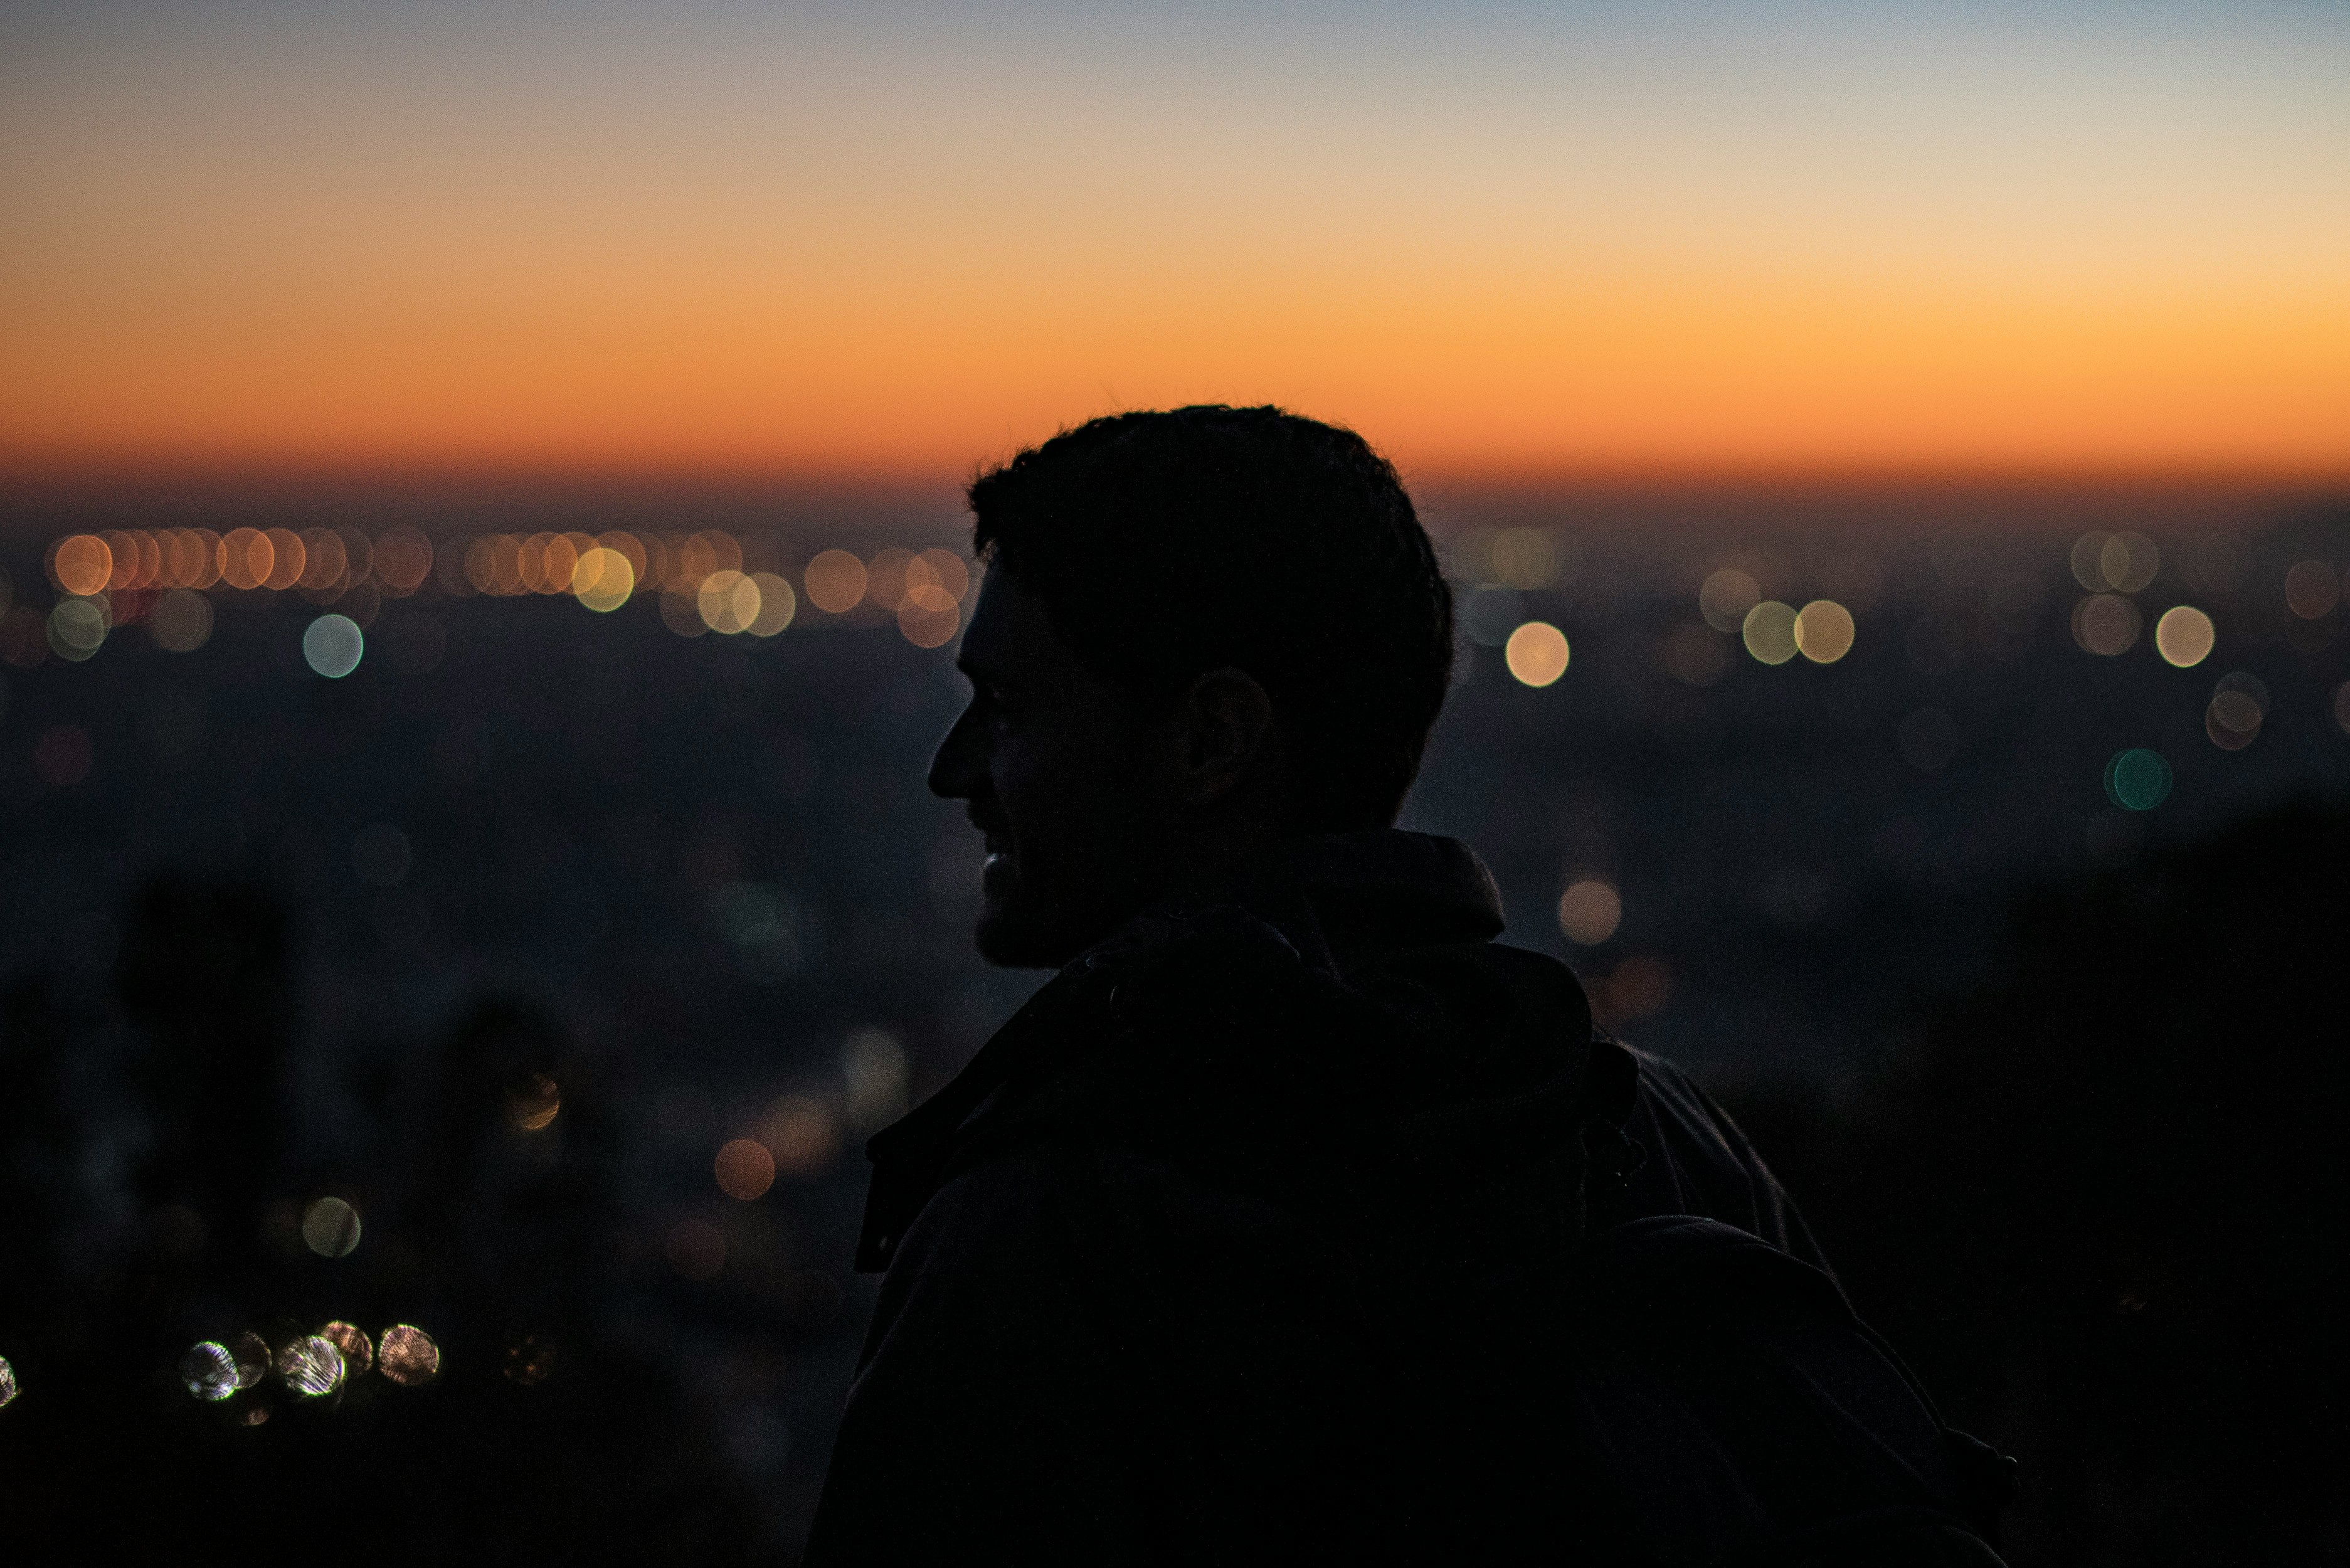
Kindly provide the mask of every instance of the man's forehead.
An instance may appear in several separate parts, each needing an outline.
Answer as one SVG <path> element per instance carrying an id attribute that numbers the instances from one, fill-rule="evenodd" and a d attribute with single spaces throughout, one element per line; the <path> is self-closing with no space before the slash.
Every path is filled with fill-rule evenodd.
<path id="1" fill-rule="evenodd" d="M 1000 570 L 991 571 L 984 579 L 972 619 L 965 631 L 958 654 L 957 665 L 971 674 L 1002 675 L 1016 669 L 1059 662 L 1066 657 L 1038 600 L 1020 588 Z"/>

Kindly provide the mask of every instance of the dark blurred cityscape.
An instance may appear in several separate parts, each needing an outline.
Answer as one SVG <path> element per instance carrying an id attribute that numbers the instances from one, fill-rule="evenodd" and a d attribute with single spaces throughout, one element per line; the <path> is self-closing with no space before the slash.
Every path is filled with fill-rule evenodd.
<path id="1" fill-rule="evenodd" d="M 182 1562 L 211 1547 L 252 1560 L 790 1563 L 806 1530 L 874 1285 L 848 1270 L 868 1134 L 947 1078 L 1043 977 L 987 970 L 969 949 L 980 849 L 959 808 L 925 792 L 927 759 L 963 699 L 951 639 L 978 582 L 951 495 L 700 516 L 73 514 L 19 504 L 0 538 L 0 1478 L 13 1541 L 65 1542 L 23 1561 Z M 1909 528 L 1710 518 L 1676 530 L 1596 526 L 1567 504 L 1430 508 L 1459 597 L 1464 656 L 1404 826 L 1467 838 L 1494 868 L 1518 943 L 1565 957 L 1619 1034 L 1679 1061 L 1733 1107 L 1805 1206 L 1860 1309 L 1909 1354 L 1957 1421 L 2024 1460 L 2009 1552 L 2017 1564 L 2350 1561 L 2334 1254 L 2350 1180 L 2342 1147 L 2350 861 L 2350 508 L 2303 500 L 2222 529 L 2112 518 L 2065 529 L 1956 516 Z"/>

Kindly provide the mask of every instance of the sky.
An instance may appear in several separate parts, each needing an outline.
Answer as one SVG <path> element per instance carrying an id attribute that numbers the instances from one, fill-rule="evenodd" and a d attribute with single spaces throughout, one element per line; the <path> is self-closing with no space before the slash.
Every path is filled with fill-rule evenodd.
<path id="1" fill-rule="evenodd" d="M 951 477 L 1098 412 L 1191 401 L 1276 402 L 1356 426 L 1413 474 L 2088 473 L 2350 477 L 2350 7 L 2338 4 L 1423 4 L 1175 5 L 432 3 L 0 3 L 0 470 L 60 474 L 236 469 Z"/>

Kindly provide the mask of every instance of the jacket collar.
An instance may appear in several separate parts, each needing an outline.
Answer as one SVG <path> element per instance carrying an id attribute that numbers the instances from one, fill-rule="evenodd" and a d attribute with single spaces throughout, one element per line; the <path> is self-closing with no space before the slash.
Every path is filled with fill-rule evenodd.
<path id="1" fill-rule="evenodd" d="M 1230 900 L 1265 916 L 1315 958 L 1494 938 L 1503 926 L 1498 890 L 1489 871 L 1469 846 L 1450 838 L 1390 829 L 1293 839 Z M 1052 1061 L 1089 1034 L 1077 1022 L 1106 1002 L 1117 958 L 1148 943 L 1145 917 L 1079 956 L 1038 991 L 981 1049 L 956 1077 L 866 1145 L 873 1172 L 855 1265 L 866 1272 L 886 1269 L 907 1228 L 946 1175 L 964 1125 L 989 1097 L 1012 1082 L 1048 1071 Z"/>

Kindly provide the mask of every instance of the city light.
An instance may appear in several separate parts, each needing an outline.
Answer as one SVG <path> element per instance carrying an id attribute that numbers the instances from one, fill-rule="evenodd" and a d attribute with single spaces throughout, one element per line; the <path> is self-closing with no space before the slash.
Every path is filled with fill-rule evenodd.
<path id="1" fill-rule="evenodd" d="M 438 1345 L 423 1330 L 408 1324 L 396 1324 L 385 1329 L 378 1340 L 377 1357 L 381 1375 L 393 1383 L 414 1387 L 432 1381 L 441 1371 L 441 1355 Z"/>
<path id="2" fill-rule="evenodd" d="M 1555 627 L 1544 621 L 1528 621 L 1513 631 L 1505 646 L 1505 661 L 1512 675 L 1523 685 L 1534 688 L 1547 687 L 1556 682 L 1568 668 L 1571 653 L 1566 637 Z"/>
<path id="3" fill-rule="evenodd" d="M 1799 652 L 1796 638 L 1798 612 L 1792 607 L 1777 601 L 1761 601 L 1746 613 L 1741 623 L 1742 639 L 1752 659 L 1770 666 L 1784 665 Z"/>
<path id="4" fill-rule="evenodd" d="M 2135 812 L 2149 812 L 2167 799 L 2172 788 L 2173 773 L 2169 763 L 2159 753 L 2146 748 L 2132 748 L 2116 753 L 2106 764 L 2104 782 L 2106 795 L 2115 805 Z"/>
<path id="5" fill-rule="evenodd" d="M 1850 650 L 1856 637 L 1854 617 L 1840 604 L 1822 598 L 1806 604 L 1796 617 L 1792 634 L 1797 649 L 1807 660 L 1821 664 L 1834 663 Z"/>
<path id="6" fill-rule="evenodd" d="M 2156 624 L 2155 644 L 2159 656 L 2171 666 L 2183 669 L 2199 664 L 2211 652 L 2216 641 L 2216 631 L 2210 617 L 2201 610 L 2183 604 L 2166 611 Z"/>
<path id="7" fill-rule="evenodd" d="M 323 1258 L 338 1259 L 349 1255 L 359 1246 L 362 1229 L 359 1214 L 352 1205 L 339 1197 L 328 1196 L 317 1199 L 306 1209 L 301 1224 L 302 1240 L 311 1251 Z"/>
<path id="8" fill-rule="evenodd" d="M 342 614 L 330 613 L 316 618 L 306 630 L 302 641 L 304 658 L 314 672 L 330 679 L 342 679 L 357 669 L 364 654 L 365 637 L 357 623 Z"/>
<path id="9" fill-rule="evenodd" d="M 1622 903 L 1616 887 L 1602 879 L 1587 877 L 1574 881 L 1564 890 L 1558 905 L 1557 919 L 1562 934 L 1579 945 L 1596 946 L 1613 938 L 1621 921 Z"/>

